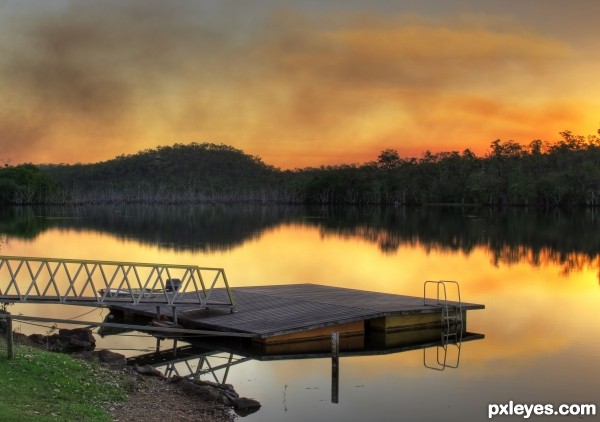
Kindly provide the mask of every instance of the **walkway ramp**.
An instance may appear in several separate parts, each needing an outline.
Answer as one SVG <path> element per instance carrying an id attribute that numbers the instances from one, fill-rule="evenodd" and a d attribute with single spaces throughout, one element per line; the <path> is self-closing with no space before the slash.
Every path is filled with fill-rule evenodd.
<path id="1" fill-rule="evenodd" d="M 142 305 L 169 306 L 173 308 L 183 305 L 196 309 L 220 307 L 232 310 L 236 304 L 223 269 L 184 265 L 51 258 L 0 256 L 0 303 L 50 303 L 109 307 L 116 304 L 125 304 L 135 307 Z M 212 294 L 217 286 L 226 293 L 217 299 Z"/>

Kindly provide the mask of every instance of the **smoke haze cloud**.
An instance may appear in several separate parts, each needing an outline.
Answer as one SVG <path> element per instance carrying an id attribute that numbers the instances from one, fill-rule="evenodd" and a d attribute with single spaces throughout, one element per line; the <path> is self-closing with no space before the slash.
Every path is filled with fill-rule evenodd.
<path id="1" fill-rule="evenodd" d="M 264 157 L 267 162 L 289 167 L 372 160 L 382 148 L 398 148 L 403 155 L 417 154 L 426 149 L 484 149 L 497 137 L 522 137 L 523 143 L 564 130 L 587 131 L 597 104 L 582 81 L 599 69 L 596 61 L 588 61 L 572 40 L 584 35 L 566 24 L 556 36 L 545 31 L 529 9 L 514 2 L 515 15 L 482 10 L 448 14 L 447 2 L 435 2 L 437 9 L 407 3 L 395 9 L 384 1 L 365 10 L 364 3 L 298 3 L 296 9 L 286 9 L 269 0 L 249 9 L 230 1 L 54 1 L 5 0 L 0 3 L 0 156 L 13 158 L 13 162 L 91 162 L 171 142 L 209 141 L 226 143 Z M 549 2 L 552 10 L 560 10 L 559 3 Z"/>

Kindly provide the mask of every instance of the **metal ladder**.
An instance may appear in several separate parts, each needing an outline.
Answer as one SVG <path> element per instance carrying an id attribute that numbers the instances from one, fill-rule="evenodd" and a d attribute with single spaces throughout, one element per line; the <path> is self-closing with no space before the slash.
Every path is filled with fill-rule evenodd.
<path id="1" fill-rule="evenodd" d="M 430 306 L 441 307 L 441 332 L 440 345 L 436 346 L 436 361 L 433 365 L 428 363 L 425 348 L 423 352 L 424 366 L 428 368 L 441 371 L 448 367 L 451 368 L 457 368 L 459 364 L 462 337 L 464 324 L 460 288 L 459 282 L 454 281 L 439 280 L 441 281 L 426 281 L 424 284 L 424 306 Z M 457 300 L 449 304 L 447 284 L 455 286 L 456 290 Z M 436 285 L 436 298 L 428 301 L 427 296 L 427 288 L 430 283 Z M 456 356 L 452 363 L 448 363 L 449 346 L 456 346 Z"/>

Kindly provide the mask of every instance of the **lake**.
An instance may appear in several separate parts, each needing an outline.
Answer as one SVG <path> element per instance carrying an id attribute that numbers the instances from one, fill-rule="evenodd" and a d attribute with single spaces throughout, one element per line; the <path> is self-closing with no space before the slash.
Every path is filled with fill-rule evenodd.
<path id="1" fill-rule="evenodd" d="M 122 205 L 89 207 L 4 208 L 0 212 L 1 255 L 191 264 L 225 269 L 231 287 L 279 284 L 312 283 L 421 297 L 425 280 L 458 280 L 463 301 L 485 304 L 486 310 L 469 311 L 468 330 L 486 337 L 461 344 L 457 368 L 431 369 L 424 364 L 437 350 L 422 349 L 390 354 L 340 358 L 338 403 L 332 403 L 331 358 L 265 361 L 249 360 L 221 351 L 189 362 L 192 368 L 221 367 L 202 376 L 206 380 L 227 380 L 241 395 L 258 399 L 263 407 L 244 421 L 376 421 L 417 420 L 475 421 L 488 419 L 488 404 L 581 404 L 599 404 L 600 378 L 600 319 L 597 315 L 600 302 L 600 209 L 550 210 L 443 207 L 397 208 L 323 208 L 240 206 L 156 206 Z M 41 305 L 12 305 L 10 313 L 101 321 L 109 312 L 80 307 Z M 119 336 L 97 337 L 97 348 L 108 348 L 132 356 L 154 351 L 156 339 L 135 332 Z M 15 322 L 15 328 L 27 334 L 48 332 L 51 328 Z M 536 416 L 531 419 L 574 420 L 578 417 Z M 172 342 L 163 341 L 160 347 L 168 349 Z M 184 361 L 176 367 L 184 372 Z"/>

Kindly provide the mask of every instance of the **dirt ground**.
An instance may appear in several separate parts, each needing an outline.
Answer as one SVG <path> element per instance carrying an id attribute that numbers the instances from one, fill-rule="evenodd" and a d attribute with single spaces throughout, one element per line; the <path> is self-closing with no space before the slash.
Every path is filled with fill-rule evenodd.
<path id="1" fill-rule="evenodd" d="M 164 422 L 169 421 L 180 422 L 194 421 L 205 422 L 230 422 L 236 419 L 235 415 L 232 410 L 216 403 L 203 401 L 184 392 L 175 384 L 169 383 L 158 377 L 146 376 L 132 376 L 132 390 L 126 402 L 114 404 L 108 409 L 114 421 L 126 422 Z"/>

